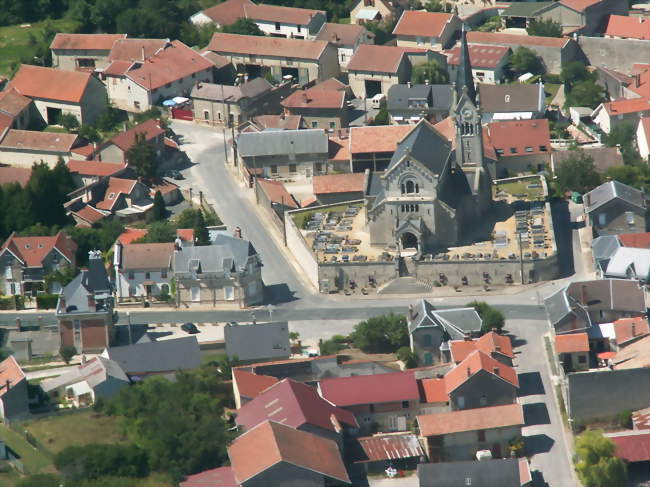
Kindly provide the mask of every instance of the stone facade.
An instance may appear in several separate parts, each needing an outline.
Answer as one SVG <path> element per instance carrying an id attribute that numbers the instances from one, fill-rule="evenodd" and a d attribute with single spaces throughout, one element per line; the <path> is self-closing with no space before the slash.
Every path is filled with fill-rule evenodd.
<path id="1" fill-rule="evenodd" d="M 111 344 L 115 332 L 111 312 L 98 312 L 90 314 L 77 316 L 72 319 L 61 319 L 60 324 L 61 346 L 76 346 L 78 353 L 97 352 L 102 350 Z"/>
<path id="2" fill-rule="evenodd" d="M 480 370 L 475 374 L 454 390 L 449 393 L 451 410 L 472 409 L 483 407 L 497 406 L 511 404 L 516 401 L 516 396 L 517 388 L 504 380 L 484 370 Z M 457 367 L 463 367 L 462 363 Z"/>

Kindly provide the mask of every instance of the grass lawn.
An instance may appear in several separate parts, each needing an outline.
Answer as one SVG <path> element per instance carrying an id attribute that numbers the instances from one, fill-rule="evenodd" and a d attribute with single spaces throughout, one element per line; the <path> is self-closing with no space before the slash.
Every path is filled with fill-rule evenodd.
<path id="1" fill-rule="evenodd" d="M 525 180 L 506 183 L 499 183 L 496 189 L 498 191 L 504 191 L 511 195 L 517 195 L 526 194 L 528 199 L 538 199 L 543 197 L 543 190 L 541 187 L 537 188 L 528 188 L 529 185 L 540 185 L 539 181 L 531 178 Z"/>
<path id="2" fill-rule="evenodd" d="M 26 424 L 27 430 L 54 454 L 71 445 L 83 445 L 93 443 L 119 443 L 127 440 L 121 433 L 119 423 L 119 418 L 100 415 L 91 410 L 81 412 L 49 417 L 30 421 Z"/>
<path id="3" fill-rule="evenodd" d="M 545 85 L 544 83 L 544 90 L 547 94 L 545 101 L 547 105 L 548 104 L 549 104 L 555 96 L 559 89 L 561 85 L 559 84 L 546 83 Z"/>
<path id="4" fill-rule="evenodd" d="M 65 133 L 65 134 L 69 133 L 66 129 L 60 126 L 56 126 L 50 125 L 43 129 L 44 132 L 59 133 Z"/>
<path id="5" fill-rule="evenodd" d="M 19 434 L 3 425 L 0 428 L 0 437 L 13 451 L 19 455 L 22 462 L 30 473 L 38 473 L 44 470 L 51 465 L 51 460 L 38 450 L 33 447 Z"/>
<path id="6" fill-rule="evenodd" d="M 32 57 L 34 54 L 34 47 L 30 45 L 29 33 L 31 32 L 35 37 L 39 37 L 43 28 L 44 22 L 31 23 L 31 27 L 23 28 L 19 25 L 0 27 L 0 75 L 9 77 L 11 63 L 20 59 L 23 55 Z M 78 24 L 74 21 L 64 19 L 50 20 L 52 26 L 56 32 L 73 32 Z"/>
<path id="7" fill-rule="evenodd" d="M 21 478 L 20 474 L 18 474 L 13 468 L 8 472 L 4 473 L 0 473 L 0 485 L 4 487 L 14 487 L 18 482 Z"/>

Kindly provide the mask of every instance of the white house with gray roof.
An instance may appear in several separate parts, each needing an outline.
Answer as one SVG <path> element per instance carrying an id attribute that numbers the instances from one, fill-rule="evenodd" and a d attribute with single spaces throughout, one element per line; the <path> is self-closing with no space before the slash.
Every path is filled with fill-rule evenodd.
<path id="1" fill-rule="evenodd" d="M 459 308 L 440 310 L 436 310 L 429 301 L 423 299 L 415 306 L 410 306 L 407 316 L 407 322 L 410 340 L 410 347 L 412 351 L 423 365 L 429 365 L 440 362 L 448 362 L 450 359 L 449 340 L 461 340 L 468 336 L 477 336 L 481 330 L 482 320 L 474 308 Z"/>
<path id="2" fill-rule="evenodd" d="M 149 299 L 162 295 L 169 295 L 171 280 L 171 263 L 175 243 L 134 243 L 123 246 L 119 241 L 115 244 L 113 264 L 115 274 L 117 300 L 136 297 L 145 297 Z"/>
<path id="3" fill-rule="evenodd" d="M 545 92 L 543 83 L 531 84 L 518 83 L 512 84 L 487 84 L 481 83 L 478 87 L 481 109 L 482 123 L 504 120 L 524 120 L 535 119 L 544 117 L 546 105 L 545 100 Z"/>
<path id="4" fill-rule="evenodd" d="M 183 248 L 174 252 L 172 267 L 176 284 L 176 301 L 178 305 L 205 305 L 230 304 L 244 307 L 263 303 L 264 287 L 261 275 L 261 259 L 250 241 L 240 238 L 219 234 L 213 241 L 212 245 Z"/>
<path id="5" fill-rule="evenodd" d="M 646 231 L 646 217 L 647 209 L 645 195 L 642 191 L 617 181 L 607 181 L 583 196 L 584 210 L 588 218 L 588 223 L 593 228 L 594 236 L 615 235 L 626 233 L 637 233 Z"/>
<path id="6" fill-rule="evenodd" d="M 326 174 L 328 170 L 328 157 L 329 141 L 326 132 L 321 129 L 307 129 L 303 130 L 265 130 L 261 132 L 251 132 L 241 133 L 237 139 L 238 152 L 242 162 L 242 167 L 247 168 L 250 174 L 257 174 L 267 178 L 287 177 L 292 175 L 299 174 L 309 177 L 319 174 Z"/>

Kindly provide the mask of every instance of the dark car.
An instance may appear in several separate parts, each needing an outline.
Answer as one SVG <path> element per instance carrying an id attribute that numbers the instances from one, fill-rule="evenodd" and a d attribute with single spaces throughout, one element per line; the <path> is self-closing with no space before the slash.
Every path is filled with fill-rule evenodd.
<path id="1" fill-rule="evenodd" d="M 189 322 L 185 323 L 181 326 L 181 330 L 182 330 L 189 334 L 195 334 L 200 333 L 200 331 L 196 326 L 195 324 Z"/>
<path id="2" fill-rule="evenodd" d="M 183 179 L 183 175 L 177 170 L 170 170 L 165 173 L 165 177 L 167 177 L 171 178 L 175 180 L 181 180 Z"/>

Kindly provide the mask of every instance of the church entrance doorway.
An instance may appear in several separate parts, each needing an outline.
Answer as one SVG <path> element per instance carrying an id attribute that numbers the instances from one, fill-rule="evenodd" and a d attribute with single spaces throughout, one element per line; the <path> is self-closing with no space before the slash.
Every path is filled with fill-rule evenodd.
<path id="1" fill-rule="evenodd" d="M 413 233 L 409 232 L 404 232 L 401 237 L 401 241 L 402 249 L 406 250 L 409 249 L 418 249 L 418 239 Z"/>

